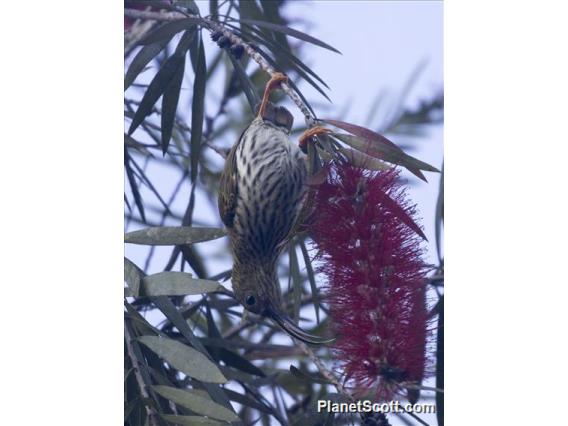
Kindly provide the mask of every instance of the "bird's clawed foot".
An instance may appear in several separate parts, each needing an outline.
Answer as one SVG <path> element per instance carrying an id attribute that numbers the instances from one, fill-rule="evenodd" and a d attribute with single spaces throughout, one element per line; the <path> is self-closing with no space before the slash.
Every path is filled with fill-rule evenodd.
<path id="1" fill-rule="evenodd" d="M 318 135 L 331 133 L 332 131 L 322 126 L 316 126 L 306 130 L 299 138 L 299 146 L 301 150 L 305 153 L 307 153 L 307 143 L 311 140 Z"/>
<path id="2" fill-rule="evenodd" d="M 259 117 L 264 118 L 267 105 L 269 101 L 269 98 L 271 91 L 279 87 L 280 87 L 281 83 L 288 81 L 288 77 L 281 73 L 275 73 L 268 82 L 265 89 L 259 110 L 258 115 Z"/>

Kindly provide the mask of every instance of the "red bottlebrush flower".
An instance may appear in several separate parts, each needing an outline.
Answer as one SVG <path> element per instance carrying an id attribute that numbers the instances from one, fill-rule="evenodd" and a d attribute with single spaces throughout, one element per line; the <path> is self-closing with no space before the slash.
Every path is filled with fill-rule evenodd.
<path id="1" fill-rule="evenodd" d="M 373 393 L 382 401 L 391 400 L 395 394 L 402 394 L 409 384 L 419 385 L 424 377 L 426 364 L 427 316 L 425 285 L 426 264 L 422 261 L 421 230 L 414 222 L 415 208 L 409 205 L 403 187 L 396 181 L 399 173 L 395 168 L 378 172 L 368 171 L 346 164 L 332 164 L 326 181 L 316 188 L 314 200 L 314 214 L 310 226 L 311 234 L 318 252 L 319 270 L 327 279 L 326 297 L 329 304 L 334 330 L 338 336 L 333 349 L 347 379 L 347 384 L 354 386 L 357 395 Z M 409 390 L 406 395 L 412 400 L 417 398 L 416 393 Z"/>

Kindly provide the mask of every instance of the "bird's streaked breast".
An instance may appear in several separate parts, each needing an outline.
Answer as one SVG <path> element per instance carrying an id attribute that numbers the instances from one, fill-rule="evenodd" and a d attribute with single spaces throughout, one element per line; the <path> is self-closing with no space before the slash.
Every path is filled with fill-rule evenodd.
<path id="1" fill-rule="evenodd" d="M 305 193 L 306 167 L 305 157 L 298 147 L 291 143 L 286 133 L 267 124 L 256 125 L 252 124 L 244 134 L 236 153 L 236 164 L 238 172 L 238 194 L 234 231 L 236 238 L 232 238 L 234 250 L 238 252 L 247 251 L 239 254 L 263 258 L 272 258 L 278 255 L 277 246 L 287 235 L 293 225 L 301 206 L 301 200 Z"/>

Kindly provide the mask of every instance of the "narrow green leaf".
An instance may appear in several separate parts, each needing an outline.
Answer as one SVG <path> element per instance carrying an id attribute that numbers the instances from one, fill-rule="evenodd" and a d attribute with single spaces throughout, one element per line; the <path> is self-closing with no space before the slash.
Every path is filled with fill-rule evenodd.
<path id="1" fill-rule="evenodd" d="M 317 116 L 311 105 L 307 100 L 294 81 L 290 80 L 289 79 L 288 83 L 294 90 L 299 97 L 306 106 L 314 118 L 317 120 Z"/>
<path id="2" fill-rule="evenodd" d="M 398 104 L 393 108 L 394 112 L 392 117 L 390 121 L 385 127 L 387 130 L 397 126 L 404 114 L 404 104 L 407 100 L 408 95 L 415 84 L 418 78 L 422 73 L 428 62 L 427 57 L 419 62 L 411 73 L 402 90 L 397 96 Z"/>
<path id="3" fill-rule="evenodd" d="M 132 327 L 136 331 L 136 335 L 166 335 L 156 328 L 149 323 L 146 318 L 141 315 L 131 304 L 124 300 L 124 305 L 127 311 L 125 317 L 128 317 L 130 319 Z"/>
<path id="4" fill-rule="evenodd" d="M 263 12 L 263 21 L 265 21 L 282 25 L 287 23 L 282 17 L 280 13 L 280 9 L 282 5 L 278 2 L 270 0 L 260 0 Z M 277 42 L 283 46 L 286 50 L 290 51 L 290 47 L 286 35 L 281 33 L 275 32 L 274 35 Z"/>
<path id="5" fill-rule="evenodd" d="M 225 236 L 225 230 L 218 228 L 214 228 L 204 227 L 200 228 L 196 227 L 151 227 L 125 234 L 125 243 L 148 245 L 179 245 L 199 243 L 216 239 Z"/>
<path id="6" fill-rule="evenodd" d="M 400 165 L 406 168 L 414 174 L 425 180 L 423 176 L 418 175 L 416 171 L 424 170 L 434 172 L 439 172 L 439 170 L 409 155 L 398 149 L 395 149 L 385 144 L 377 143 L 355 136 L 345 134 L 333 133 L 333 136 L 357 150 L 374 157 L 390 163 Z"/>
<path id="7" fill-rule="evenodd" d="M 211 17 L 213 21 L 217 21 L 218 20 L 219 10 L 218 0 L 209 0 L 209 9 Z"/>
<path id="8" fill-rule="evenodd" d="M 234 401 L 242 405 L 249 406 L 247 407 L 253 408 L 261 412 L 268 414 L 272 414 L 271 408 L 264 405 L 254 400 L 246 395 L 241 394 L 236 392 L 229 389 L 225 389 L 225 391 L 229 397 L 231 401 Z"/>
<path id="9" fill-rule="evenodd" d="M 291 52 L 289 49 L 269 38 L 257 31 L 254 27 L 250 26 L 251 33 L 247 36 L 259 44 L 263 44 L 269 48 L 275 56 L 277 58 L 292 68 L 304 79 L 329 101 L 331 101 L 325 92 L 310 76 L 312 76 L 327 88 L 329 89 L 329 87 L 321 77 L 320 77 Z"/>
<path id="10" fill-rule="evenodd" d="M 226 365 L 237 369 L 246 373 L 262 377 L 266 377 L 266 374 L 259 368 L 246 359 L 234 352 L 225 348 L 219 347 L 221 348 L 217 348 L 217 353 L 221 360 L 225 362 Z"/>
<path id="11" fill-rule="evenodd" d="M 184 32 L 176 48 L 174 55 L 179 57 L 184 58 L 180 66 L 170 81 L 163 95 L 162 100 L 161 131 L 161 146 L 164 155 L 167 151 L 172 133 L 184 75 L 185 67 L 185 56 L 196 35 L 195 27 Z"/>
<path id="12" fill-rule="evenodd" d="M 143 279 L 144 275 L 143 271 L 135 264 L 125 257 L 124 260 L 124 279 L 127 284 L 129 289 L 132 293 L 132 295 L 137 295 L 139 291 L 141 280 Z"/>
<path id="13" fill-rule="evenodd" d="M 290 36 L 313 44 L 327 49 L 335 52 L 341 54 L 341 52 L 326 43 L 300 31 L 291 28 L 283 25 L 279 25 L 263 21 L 247 19 L 240 19 L 239 22 L 253 25 L 257 25 L 258 27 L 265 28 L 275 31 L 283 33 Z"/>
<path id="14" fill-rule="evenodd" d="M 293 318 L 297 325 L 299 319 L 299 314 L 301 301 L 302 285 L 302 279 L 300 275 L 299 265 L 296 250 L 295 243 L 293 239 L 289 245 L 290 273 L 292 278 L 293 284 L 293 293 L 294 299 L 293 314 Z"/>
<path id="15" fill-rule="evenodd" d="M 143 222 L 146 222 L 144 206 L 139 190 L 138 186 L 135 179 L 133 171 L 130 164 L 130 156 L 125 147 L 124 161 L 125 169 L 130 187 L 137 207 Z"/>
<path id="16" fill-rule="evenodd" d="M 442 255 L 441 251 L 442 235 L 442 229 L 444 218 L 444 168 L 442 164 L 442 170 L 440 180 L 438 196 L 436 204 L 435 219 L 436 248 L 438 260 L 441 265 L 442 263 Z"/>
<path id="17" fill-rule="evenodd" d="M 206 357 L 208 356 L 208 352 L 197 337 L 193 333 L 188 323 L 172 302 L 171 299 L 165 296 L 158 296 L 151 299 L 152 301 L 158 308 L 189 342 L 193 347 L 202 353 Z M 219 403 L 227 408 L 232 409 L 232 407 L 228 398 L 223 389 L 216 385 L 209 383 L 203 383 L 203 386 L 215 402 Z"/>
<path id="18" fill-rule="evenodd" d="M 162 139 L 161 137 L 162 152 L 165 154 L 169 146 L 175 121 L 177 108 L 181 91 L 181 87 L 185 70 L 185 56 L 191 44 L 194 40 L 197 33 L 194 25 L 190 29 L 184 32 L 175 50 L 174 55 L 184 58 L 181 65 L 172 78 L 166 89 L 162 98 L 162 112 L 161 123 Z"/>
<path id="19" fill-rule="evenodd" d="M 348 132 L 352 134 L 371 141 L 381 144 L 387 145 L 399 151 L 403 150 L 394 143 L 382 135 L 364 127 L 349 123 L 337 120 L 325 119 L 320 119 L 319 121 L 331 124 Z"/>
<path id="20" fill-rule="evenodd" d="M 170 81 L 164 93 L 162 100 L 161 129 L 161 146 L 164 155 L 167 152 L 173 129 L 183 79 L 185 67 L 185 59 Z"/>
<path id="21" fill-rule="evenodd" d="M 145 345 L 174 368 L 189 376 L 204 382 L 213 383 L 226 383 L 226 379 L 216 365 L 202 354 L 193 348 L 171 339 L 154 336 L 141 336 L 138 340 Z"/>
<path id="22" fill-rule="evenodd" d="M 193 278 L 190 273 L 166 271 L 142 278 L 142 288 L 140 294 L 142 296 L 163 296 L 167 295 L 172 296 L 193 295 L 218 291 L 225 289 L 215 281 Z"/>
<path id="23" fill-rule="evenodd" d="M 298 95 L 302 101 L 306 106 L 312 115 L 312 116 L 318 118 L 310 104 L 291 78 L 288 83 L 294 90 Z M 271 56 L 269 55 L 257 46 L 251 43 L 251 47 L 259 54 L 273 67 L 278 68 L 278 66 Z"/>
<path id="24" fill-rule="evenodd" d="M 200 40 L 199 45 L 196 65 L 192 105 L 191 136 L 191 181 L 194 183 L 197 177 L 199 161 L 201 150 L 204 114 L 205 86 L 207 75 L 204 49 L 202 40 Z"/>
<path id="25" fill-rule="evenodd" d="M 193 390 L 184 390 L 168 386 L 158 385 L 159 386 L 151 386 L 156 392 L 165 398 L 175 403 L 187 408 L 196 413 L 207 416 L 212 418 L 229 422 L 234 421 L 238 421 L 239 417 L 234 413 L 221 405 L 216 403 Z"/>
<path id="26" fill-rule="evenodd" d="M 164 414 L 159 416 L 173 424 L 183 426 L 222 426 L 227 424 L 221 422 L 204 417 L 196 416 L 190 416 L 170 415 Z"/>
<path id="27" fill-rule="evenodd" d="M 150 152 L 144 145 L 137 141 L 131 136 L 124 134 L 124 141 L 125 147 L 136 149 L 139 153 L 144 154 L 142 155 L 153 156 Z"/>
<path id="28" fill-rule="evenodd" d="M 370 170 L 380 171 L 382 170 L 386 170 L 390 168 L 387 164 L 380 160 L 376 158 L 354 149 L 346 148 L 340 145 L 339 150 L 349 161 L 349 162 L 355 166 Z"/>
<path id="29" fill-rule="evenodd" d="M 246 73 L 240 61 L 233 57 L 230 53 L 228 56 L 230 60 L 233 65 L 235 72 L 240 82 L 252 112 L 254 113 L 256 106 L 260 101 L 260 99 L 250 79 Z"/>
<path id="30" fill-rule="evenodd" d="M 132 213 L 132 208 L 127 198 L 125 192 L 124 194 L 124 201 L 127 207 L 129 212 Z"/>
<path id="31" fill-rule="evenodd" d="M 152 111 L 155 104 L 165 91 L 173 78 L 185 60 L 183 56 L 174 55 L 166 60 L 149 85 L 141 101 L 129 127 L 128 134 L 131 135 L 136 129 Z"/>
<path id="32" fill-rule="evenodd" d="M 185 63 L 185 55 L 196 33 L 195 28 L 185 31 L 180 40 L 173 55 L 169 57 L 158 71 L 149 85 L 132 120 L 131 124 L 128 131 L 128 135 L 131 135 L 134 131 L 152 111 L 155 104 L 168 88 L 172 80 L 179 78 L 179 68 L 183 68 Z"/>
<path id="33" fill-rule="evenodd" d="M 184 30 L 188 30 L 194 28 L 195 26 L 203 23 L 203 18 L 189 17 L 183 19 L 170 22 L 164 24 L 157 28 L 146 36 L 141 42 L 141 44 L 146 45 L 162 41 L 166 39 L 170 40 L 175 34 L 180 32 Z"/>
<path id="34" fill-rule="evenodd" d="M 319 312 L 320 307 L 318 291 L 315 280 L 315 275 L 312 267 L 310 258 L 304 241 L 300 241 L 300 246 L 306 268 L 308 279 L 310 286 L 312 294 L 312 298 L 314 305 L 317 323 L 319 324 L 320 321 Z"/>
<path id="35" fill-rule="evenodd" d="M 305 372 L 299 369 L 293 365 L 290 365 L 290 371 L 292 375 L 299 378 L 307 381 L 312 382 L 323 384 L 332 384 L 320 374 L 316 374 Z"/>
<path id="36" fill-rule="evenodd" d="M 211 338 L 221 338 L 221 333 L 216 325 L 212 315 L 211 308 L 208 302 L 205 299 L 204 303 L 206 310 L 207 329 L 208 335 Z M 208 353 L 212 353 L 210 349 Z"/>
<path id="37" fill-rule="evenodd" d="M 190 48 L 191 44 L 196 38 L 197 31 L 195 27 L 191 27 L 191 28 L 184 32 L 175 50 L 174 55 L 184 56 Z"/>
<path id="38" fill-rule="evenodd" d="M 124 78 L 124 88 L 125 90 L 134 82 L 136 78 L 149 62 L 161 52 L 170 40 L 170 38 L 165 38 L 160 41 L 143 46 L 133 59 Z"/>

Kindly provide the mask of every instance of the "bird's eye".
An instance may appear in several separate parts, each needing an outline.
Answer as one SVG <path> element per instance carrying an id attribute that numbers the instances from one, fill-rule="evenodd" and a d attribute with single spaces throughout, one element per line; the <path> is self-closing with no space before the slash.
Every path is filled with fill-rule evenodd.
<path id="1" fill-rule="evenodd" d="M 256 300 L 254 296 L 252 295 L 250 295 L 246 297 L 246 301 L 247 305 L 251 306 L 255 304 L 256 302 Z"/>

